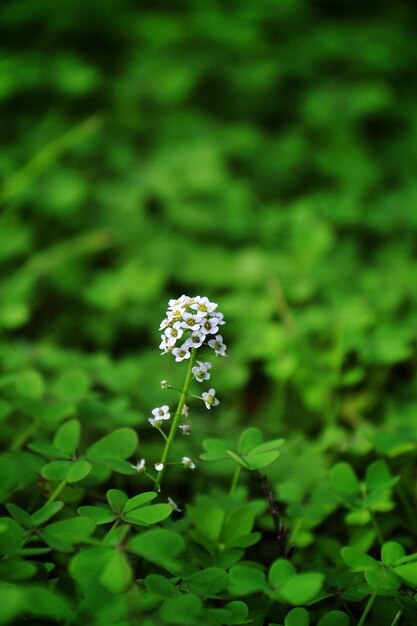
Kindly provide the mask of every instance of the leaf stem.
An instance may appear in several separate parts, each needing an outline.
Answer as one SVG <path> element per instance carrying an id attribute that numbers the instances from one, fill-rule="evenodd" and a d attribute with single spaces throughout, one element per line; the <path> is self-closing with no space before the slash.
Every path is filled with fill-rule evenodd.
<path id="1" fill-rule="evenodd" d="M 403 613 L 403 609 L 399 609 L 399 610 L 394 618 L 393 622 L 392 622 L 391 626 L 396 626 L 398 624 L 402 614 Z"/>
<path id="2" fill-rule="evenodd" d="M 53 502 L 58 496 L 65 487 L 67 485 L 67 481 L 65 480 L 64 480 L 59 483 L 59 484 L 55 490 L 51 495 L 47 501 L 46 504 L 47 505 Z"/>
<path id="3" fill-rule="evenodd" d="M 40 420 L 34 420 L 23 430 L 18 434 L 10 446 L 10 451 L 16 451 L 20 450 L 25 443 L 28 438 L 39 428 L 40 424 Z"/>
<path id="4" fill-rule="evenodd" d="M 233 499 L 234 494 L 237 486 L 241 471 L 242 466 L 236 463 L 236 467 L 233 476 L 225 506 L 223 519 L 221 529 L 219 535 L 220 541 L 226 524 L 227 518 L 229 514 Z"/>
<path id="5" fill-rule="evenodd" d="M 191 354 L 183 388 L 179 400 L 176 411 L 167 440 L 166 441 L 162 457 L 160 462 L 163 464 L 163 468 L 158 473 L 155 481 L 155 485 L 158 492 L 161 490 L 161 484 L 165 471 L 166 465 L 169 455 L 178 427 L 182 412 L 189 389 L 192 377 L 192 369 L 195 363 L 197 354 L 197 350 L 193 347 Z"/>
<path id="6" fill-rule="evenodd" d="M 361 617 L 358 623 L 358 626 L 363 626 L 367 617 L 368 613 L 369 613 L 376 598 L 380 587 L 384 578 L 384 574 L 383 572 L 372 594 L 369 599 Z"/>

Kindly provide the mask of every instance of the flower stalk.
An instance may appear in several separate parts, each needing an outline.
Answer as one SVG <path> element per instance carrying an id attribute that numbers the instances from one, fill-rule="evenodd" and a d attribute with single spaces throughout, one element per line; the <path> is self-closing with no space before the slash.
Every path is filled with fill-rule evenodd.
<path id="1" fill-rule="evenodd" d="M 182 414 L 183 409 L 188 393 L 192 378 L 192 369 L 195 363 L 197 355 L 197 351 L 196 348 L 192 348 L 186 376 L 177 407 L 165 445 L 161 460 L 162 468 L 158 473 L 155 481 L 155 485 L 158 492 L 161 490 L 161 485 L 169 455 Z"/>

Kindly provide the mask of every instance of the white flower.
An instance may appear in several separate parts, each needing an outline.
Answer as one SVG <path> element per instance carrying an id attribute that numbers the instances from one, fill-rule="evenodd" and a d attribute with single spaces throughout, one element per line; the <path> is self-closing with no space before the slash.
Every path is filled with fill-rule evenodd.
<path id="1" fill-rule="evenodd" d="M 160 384 L 162 389 L 167 389 L 171 387 L 171 386 L 168 381 L 164 379 L 165 380 L 162 380 Z"/>
<path id="2" fill-rule="evenodd" d="M 175 360 L 176 362 L 180 362 L 186 359 L 189 359 L 191 355 L 188 349 L 184 349 L 182 345 L 180 348 L 174 348 L 171 353 L 175 356 Z"/>
<path id="3" fill-rule="evenodd" d="M 223 343 L 223 339 L 222 335 L 216 335 L 215 339 L 209 340 L 208 345 L 214 349 L 216 355 L 221 356 L 225 356 L 225 353 L 227 348 L 226 344 Z"/>
<path id="4" fill-rule="evenodd" d="M 203 344 L 205 336 L 205 334 L 199 331 L 194 331 L 191 336 L 187 341 L 191 341 L 191 346 L 195 348 L 199 348 Z"/>
<path id="5" fill-rule="evenodd" d="M 210 375 L 209 370 L 211 367 L 211 363 L 207 362 L 204 363 L 200 361 L 196 361 L 198 365 L 192 368 L 192 372 L 195 378 L 198 382 L 203 382 L 204 380 L 208 380 L 210 379 Z"/>
<path id="6" fill-rule="evenodd" d="M 182 456 L 182 462 L 185 468 L 192 470 L 194 470 L 196 466 L 194 462 L 188 457 L 184 456 L 183 458 Z"/>
<path id="7" fill-rule="evenodd" d="M 214 388 L 212 388 L 207 392 L 203 392 L 202 395 L 205 405 L 207 409 L 211 409 L 212 406 L 216 406 L 219 404 L 219 400 L 215 397 L 216 392 Z"/>
<path id="8" fill-rule="evenodd" d="M 138 461 L 136 465 L 132 464 L 131 467 L 137 471 L 138 473 L 142 473 L 146 471 L 146 464 L 145 459 L 142 458 L 140 461 Z"/>
<path id="9" fill-rule="evenodd" d="M 191 431 L 191 425 L 189 424 L 182 424 L 178 426 L 181 430 L 183 435 L 190 435 Z"/>
<path id="10" fill-rule="evenodd" d="M 168 504 L 170 505 L 173 510 L 174 511 L 178 512 L 182 512 L 182 510 L 178 508 L 177 504 L 175 502 L 172 498 L 168 497 L 167 500 Z"/>
<path id="11" fill-rule="evenodd" d="M 201 326 L 201 332 L 206 335 L 209 334 L 215 334 L 219 329 L 217 318 L 211 317 L 207 319 L 206 319 Z"/>
<path id="12" fill-rule="evenodd" d="M 195 298 L 196 302 L 190 305 L 190 308 L 198 311 L 204 313 L 210 313 L 216 309 L 218 305 L 217 303 L 210 302 L 208 298 L 207 297 L 204 297 L 200 298 Z"/>
<path id="13" fill-rule="evenodd" d="M 227 322 L 224 321 L 224 315 L 220 312 L 214 312 L 211 316 L 217 320 L 217 324 L 222 325 L 223 325 Z"/>
<path id="14" fill-rule="evenodd" d="M 173 324 L 174 325 L 167 327 L 164 333 L 165 335 L 168 339 L 168 345 L 171 346 L 175 345 L 175 344 L 177 340 L 178 339 L 182 337 L 184 331 L 181 327 L 181 322 L 178 321 Z"/>
<path id="15" fill-rule="evenodd" d="M 157 471 L 162 471 L 164 467 L 163 463 L 159 462 L 160 463 L 155 463 L 155 465 L 154 466 Z"/>
<path id="16" fill-rule="evenodd" d="M 170 413 L 169 406 L 167 405 L 163 405 L 152 410 L 152 413 L 157 420 L 166 420 L 170 419 Z"/>
<path id="17" fill-rule="evenodd" d="M 189 409 L 188 405 L 184 404 L 181 415 L 187 417 L 188 419 L 189 413 Z"/>
<path id="18" fill-rule="evenodd" d="M 154 418 L 149 418 L 148 420 L 151 425 L 155 428 L 161 428 L 163 424 L 163 420 Z"/>
<path id="19" fill-rule="evenodd" d="M 190 313 L 184 312 L 182 318 L 181 327 L 188 330 L 194 331 L 198 331 L 200 328 L 200 322 L 204 316 L 199 312 L 194 313 Z"/>
<path id="20" fill-rule="evenodd" d="M 162 340 L 159 346 L 159 349 L 163 351 L 163 354 L 167 353 L 169 350 L 169 341 L 168 337 L 164 334 L 162 334 L 161 337 Z"/>

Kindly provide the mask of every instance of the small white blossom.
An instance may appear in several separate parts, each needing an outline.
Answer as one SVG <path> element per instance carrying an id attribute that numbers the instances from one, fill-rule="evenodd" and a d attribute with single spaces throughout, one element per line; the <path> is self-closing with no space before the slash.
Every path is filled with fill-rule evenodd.
<path id="1" fill-rule="evenodd" d="M 164 466 L 164 464 L 160 462 L 154 465 L 155 468 L 158 472 L 163 470 Z"/>
<path id="2" fill-rule="evenodd" d="M 188 405 L 184 404 L 182 411 L 182 416 L 185 416 L 187 419 L 189 415 L 189 409 Z"/>
<path id="3" fill-rule="evenodd" d="M 226 344 L 224 344 L 222 335 L 216 335 L 215 339 L 209 340 L 208 345 L 214 349 L 216 355 L 221 356 L 225 356 L 225 353 L 227 348 Z"/>
<path id="4" fill-rule="evenodd" d="M 174 348 L 171 353 L 175 356 L 175 360 L 176 362 L 180 362 L 186 359 L 189 359 L 191 355 L 189 351 L 189 349 L 185 349 L 183 347 L 179 348 Z"/>
<path id="5" fill-rule="evenodd" d="M 195 297 L 196 302 L 190 305 L 190 308 L 200 312 L 203 313 L 210 313 L 216 309 L 218 305 L 217 303 L 210 302 L 207 297 L 201 297 L 203 298 L 198 297 L 198 301 Z"/>
<path id="6" fill-rule="evenodd" d="M 182 456 L 182 463 L 186 469 L 194 470 L 196 466 L 194 462 L 188 457 L 184 456 L 183 458 Z"/>
<path id="7" fill-rule="evenodd" d="M 182 318 L 181 327 L 188 330 L 194 331 L 198 331 L 200 328 L 200 322 L 202 318 L 202 314 L 197 312 L 195 313 L 190 313 L 184 312 Z"/>
<path id="8" fill-rule="evenodd" d="M 211 363 L 207 362 L 204 363 L 200 361 L 197 361 L 197 365 L 192 368 L 192 372 L 195 378 L 198 382 L 202 382 L 210 379 L 210 373 L 209 371 L 211 367 Z"/>
<path id="9" fill-rule="evenodd" d="M 214 312 L 216 313 L 213 313 L 212 317 L 216 319 L 218 325 L 223 325 L 227 322 L 224 321 L 224 317 L 223 313 L 219 312 Z"/>
<path id="10" fill-rule="evenodd" d="M 169 406 L 167 405 L 163 405 L 152 410 L 152 413 L 157 420 L 169 420 L 170 418 L 170 413 Z"/>
<path id="11" fill-rule="evenodd" d="M 175 345 L 177 339 L 181 338 L 184 332 L 182 328 L 181 327 L 181 322 L 177 321 L 171 326 L 167 328 L 166 329 L 164 333 L 165 335 L 168 339 L 168 345 L 171 346 Z"/>
<path id="12" fill-rule="evenodd" d="M 171 387 L 171 386 L 168 381 L 164 379 L 165 380 L 162 380 L 160 384 L 162 389 L 167 389 Z"/>
<path id="13" fill-rule="evenodd" d="M 212 406 L 216 406 L 219 404 L 219 400 L 215 397 L 216 392 L 214 388 L 212 388 L 207 392 L 203 392 L 202 395 L 205 405 L 207 409 L 211 409 Z"/>
<path id="14" fill-rule="evenodd" d="M 140 461 L 138 461 L 136 465 L 132 464 L 131 465 L 132 468 L 135 469 L 138 473 L 142 473 L 146 471 L 146 464 L 145 459 L 142 458 Z"/>
<path id="15" fill-rule="evenodd" d="M 163 420 L 154 418 L 149 418 L 148 420 L 151 425 L 155 428 L 161 428 L 164 422 Z"/>
<path id="16" fill-rule="evenodd" d="M 182 512 L 182 510 L 180 509 L 172 498 L 168 497 L 167 500 L 168 503 L 175 512 Z"/>
<path id="17" fill-rule="evenodd" d="M 199 331 L 194 331 L 188 341 L 189 341 L 191 342 L 191 346 L 195 348 L 199 348 L 203 344 L 205 337 L 204 333 Z"/>
<path id="18" fill-rule="evenodd" d="M 218 322 L 216 318 L 212 317 L 207 319 L 206 319 L 201 326 L 201 332 L 206 335 L 209 334 L 216 334 L 217 331 L 218 333 L 219 327 Z"/>
<path id="19" fill-rule="evenodd" d="M 182 424 L 178 426 L 181 430 L 183 435 L 190 435 L 191 431 L 191 425 L 189 424 Z"/>

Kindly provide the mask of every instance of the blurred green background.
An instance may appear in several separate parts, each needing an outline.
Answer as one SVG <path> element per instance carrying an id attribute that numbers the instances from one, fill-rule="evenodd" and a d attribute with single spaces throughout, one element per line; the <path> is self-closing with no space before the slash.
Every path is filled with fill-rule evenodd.
<path id="1" fill-rule="evenodd" d="M 20 1 L 3 3 L 0 9 L 1 200 L 0 233 L 0 335 L 2 443 L 19 451 L 30 438 L 31 420 L 41 420 L 46 433 L 55 431 L 60 420 L 72 414 L 82 418 L 89 439 L 123 424 L 146 428 L 150 410 L 168 397 L 159 387 L 159 380 L 182 381 L 184 368 L 158 353 L 158 327 L 169 297 L 200 294 L 218 302 L 228 321 L 223 333 L 231 356 L 216 363 L 211 380 L 223 402 L 216 412 L 194 414 L 196 437 L 180 442 L 187 451 L 201 452 L 201 437 L 252 424 L 295 441 L 327 433 L 323 446 L 338 440 L 341 428 L 362 452 L 382 424 L 400 446 L 402 418 L 417 443 L 417 382 L 416 378 L 417 266 L 415 258 L 417 227 L 417 81 L 416 10 L 413 2 L 359 1 L 176 0 L 138 3 L 131 0 Z M 4 492 L 14 490 L 31 459 L 7 456 Z"/>

